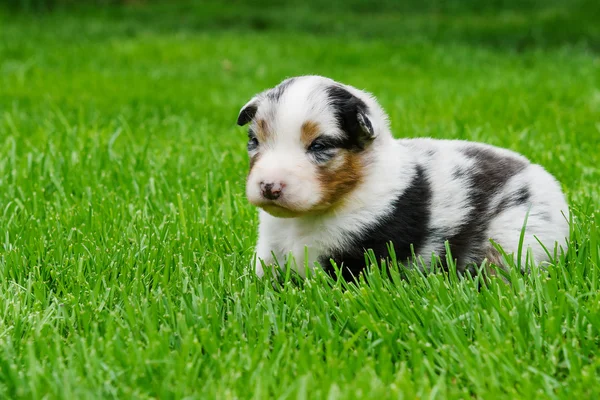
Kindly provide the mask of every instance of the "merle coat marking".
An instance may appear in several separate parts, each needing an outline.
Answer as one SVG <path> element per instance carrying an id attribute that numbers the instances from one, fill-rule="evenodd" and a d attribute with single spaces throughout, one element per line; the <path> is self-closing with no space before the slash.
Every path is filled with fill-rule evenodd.
<path id="1" fill-rule="evenodd" d="M 259 120 L 269 127 L 270 133 L 261 144 L 254 139 L 249 149 L 252 165 L 245 190 L 249 201 L 261 208 L 255 268 L 258 275 L 263 275 L 263 264 L 269 266 L 293 256 L 297 270 L 301 275 L 318 264 L 331 271 L 330 259 L 340 265 L 346 279 L 357 275 L 365 266 L 365 250 L 370 249 L 380 258 L 388 257 L 387 245 L 391 242 L 399 260 L 412 265 L 412 250 L 426 265 L 437 255 L 444 262 L 446 240 L 460 270 L 482 263 L 485 259 L 504 264 L 490 243 L 490 239 L 501 245 L 506 253 L 516 255 L 525 216 L 530 213 L 523 242 L 537 263 L 550 261 L 538 240 L 549 248 L 565 244 L 568 237 L 568 207 L 558 182 L 540 166 L 511 151 L 479 143 L 426 139 L 394 139 L 390 131 L 387 116 L 373 95 L 316 75 L 288 79 L 278 86 L 255 96 L 242 108 L 238 117 L 238 125 L 250 124 L 250 129 L 255 130 Z M 310 126 L 320 132 L 312 143 L 302 143 L 302 126 Z M 265 187 L 278 189 L 277 199 L 260 191 Z"/>

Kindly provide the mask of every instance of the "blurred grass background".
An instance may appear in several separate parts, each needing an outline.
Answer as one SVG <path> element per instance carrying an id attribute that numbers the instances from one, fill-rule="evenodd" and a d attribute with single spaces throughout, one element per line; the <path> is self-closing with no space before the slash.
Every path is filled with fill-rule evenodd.
<path id="1" fill-rule="evenodd" d="M 593 0 L 409 0 L 402 1 L 388 0 L 367 1 L 363 0 L 335 0 L 324 2 L 316 0 L 258 0 L 254 1 L 244 0 L 221 1 L 191 0 L 158 1 L 147 0 L 5 0 L 8 11 L 25 12 L 39 16 L 58 13 L 76 12 L 91 15 L 100 20 L 120 21 L 121 33 L 133 33 L 145 30 L 172 31 L 205 31 L 218 30 L 241 31 L 295 31 L 366 38 L 373 37 L 401 40 L 407 36 L 415 36 L 437 41 L 464 41 L 470 43 L 498 47 L 506 47 L 519 51 L 533 47 L 555 47 L 567 44 L 585 46 L 596 51 L 600 50 L 600 2 Z"/>

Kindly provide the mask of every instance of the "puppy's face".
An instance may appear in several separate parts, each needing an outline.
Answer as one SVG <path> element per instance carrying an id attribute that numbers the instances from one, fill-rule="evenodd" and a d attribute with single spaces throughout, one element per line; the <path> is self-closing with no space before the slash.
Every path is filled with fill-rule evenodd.
<path id="1" fill-rule="evenodd" d="M 247 179 L 246 194 L 250 202 L 276 217 L 292 217 L 325 212 L 340 203 L 361 181 L 370 143 L 374 140 L 375 134 L 366 103 L 354 94 L 361 95 L 357 91 L 321 77 L 300 77 L 286 80 L 279 85 L 256 96 L 243 107 L 238 118 L 238 125 L 248 125 L 248 149 L 250 160 L 250 168 Z"/>

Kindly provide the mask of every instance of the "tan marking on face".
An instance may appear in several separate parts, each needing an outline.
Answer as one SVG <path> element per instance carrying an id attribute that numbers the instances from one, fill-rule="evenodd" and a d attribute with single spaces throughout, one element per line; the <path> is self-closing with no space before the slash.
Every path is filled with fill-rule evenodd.
<path id="1" fill-rule="evenodd" d="M 363 177 L 363 158 L 362 154 L 344 150 L 337 157 L 338 159 L 334 166 L 330 165 L 325 165 L 318 168 L 318 176 L 323 194 L 322 198 L 316 208 L 323 209 L 330 209 L 335 206 L 342 204 L 346 196 L 359 185 Z"/>
<path id="2" fill-rule="evenodd" d="M 305 121 L 301 127 L 301 140 L 303 144 L 307 147 L 318 137 L 320 132 L 320 128 L 319 124 L 313 121 Z"/>
<path id="3" fill-rule="evenodd" d="M 259 142 L 260 143 L 261 143 L 265 142 L 268 138 L 270 134 L 268 125 L 266 121 L 261 119 L 257 121 L 256 125 L 257 127 L 256 136 Z"/>
<path id="4" fill-rule="evenodd" d="M 249 176 L 254 166 L 259 159 L 260 157 L 260 153 L 257 152 L 251 157 L 249 163 L 249 167 L 248 176 Z"/>

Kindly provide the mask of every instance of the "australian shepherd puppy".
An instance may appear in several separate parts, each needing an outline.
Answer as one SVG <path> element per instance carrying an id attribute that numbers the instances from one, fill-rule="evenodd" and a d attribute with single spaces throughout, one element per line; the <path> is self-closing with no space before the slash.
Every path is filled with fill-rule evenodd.
<path id="1" fill-rule="evenodd" d="M 446 240 L 459 272 L 486 262 L 506 267 L 507 261 L 491 242 L 498 243 L 508 255 L 522 254 L 523 262 L 528 249 L 535 263 L 547 262 L 556 245 L 565 245 L 569 233 L 567 205 L 559 183 L 542 167 L 511 151 L 483 144 L 463 141 L 423 139 L 395 139 L 390 131 L 387 115 L 373 96 L 365 92 L 321 76 L 303 76 L 285 80 L 277 86 L 258 94 L 242 107 L 237 122 L 240 126 L 248 124 L 248 151 L 250 159 L 246 190 L 248 201 L 260 208 L 259 236 L 256 248 L 255 272 L 262 277 L 264 266 L 282 265 L 292 255 L 296 271 L 303 277 L 308 269 L 320 266 L 331 271 L 333 261 L 340 267 L 346 279 L 356 276 L 366 267 L 365 250 L 372 250 L 379 260 L 389 258 L 388 245 L 392 244 L 398 261 L 426 265 L 439 258 L 443 266 L 446 259 Z M 522 252 L 518 252 L 521 233 L 526 219 Z"/>

